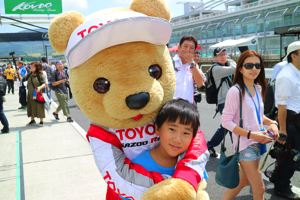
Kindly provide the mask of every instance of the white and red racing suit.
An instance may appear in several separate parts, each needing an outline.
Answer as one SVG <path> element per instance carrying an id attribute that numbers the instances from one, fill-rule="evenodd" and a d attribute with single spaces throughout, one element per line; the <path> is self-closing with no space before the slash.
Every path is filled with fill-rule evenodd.
<path id="1" fill-rule="evenodd" d="M 87 134 L 87 138 L 90 143 L 96 164 L 104 179 L 108 185 L 106 197 L 107 200 L 121 200 L 125 198 L 135 200 L 140 200 L 147 189 L 169 177 L 164 176 L 156 172 L 148 171 L 138 164 L 131 163 L 131 160 L 145 151 L 156 147 L 159 143 L 159 137 L 156 136 L 153 122 L 140 127 L 124 129 L 118 129 L 106 128 L 95 125 L 91 125 Z M 181 157 L 176 166 L 173 178 L 179 178 L 187 181 L 197 190 L 197 184 L 204 179 L 203 174 L 209 155 L 203 133 L 199 130 L 196 136 L 192 141 L 187 151 Z"/>

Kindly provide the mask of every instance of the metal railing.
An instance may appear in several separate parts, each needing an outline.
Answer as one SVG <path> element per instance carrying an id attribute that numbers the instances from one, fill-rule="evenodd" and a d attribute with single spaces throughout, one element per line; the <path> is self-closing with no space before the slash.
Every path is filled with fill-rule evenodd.
<path id="1" fill-rule="evenodd" d="M 264 18 L 264 54 L 266 54 L 266 48 L 267 50 L 266 45 L 267 41 L 266 40 L 266 22 L 267 18 L 271 15 L 270 14 L 279 12 L 283 13 L 281 15 L 281 26 L 284 26 L 284 16 L 286 13 L 288 9 L 287 7 L 286 9 L 280 10 L 278 10 L 270 12 L 267 13 Z"/>
<path id="2" fill-rule="evenodd" d="M 185 20 L 182 20 L 175 22 L 172 23 L 172 26 L 174 26 L 190 22 L 206 19 L 211 17 L 225 14 L 234 12 L 239 11 L 246 9 L 255 7 L 279 1 L 280 0 L 263 0 L 261 1 L 260 1 L 248 4 L 234 8 L 229 9 L 222 11 L 216 12 L 209 14 L 196 17 Z"/>
<path id="3" fill-rule="evenodd" d="M 294 18 L 295 13 L 297 12 L 298 8 L 300 8 L 300 6 L 297 6 L 292 13 L 292 25 L 295 25 Z"/>

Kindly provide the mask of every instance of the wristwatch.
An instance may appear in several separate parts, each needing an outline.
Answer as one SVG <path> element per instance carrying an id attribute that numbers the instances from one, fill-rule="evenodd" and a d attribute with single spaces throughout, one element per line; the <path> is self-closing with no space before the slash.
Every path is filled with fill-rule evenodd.
<path id="1" fill-rule="evenodd" d="M 278 124 L 277 121 L 270 121 L 270 124 L 269 125 L 273 124 L 277 125 L 278 128 Z"/>
<path id="2" fill-rule="evenodd" d="M 191 61 L 190 68 L 191 69 L 193 69 L 196 65 L 197 64 L 193 61 L 192 63 Z"/>

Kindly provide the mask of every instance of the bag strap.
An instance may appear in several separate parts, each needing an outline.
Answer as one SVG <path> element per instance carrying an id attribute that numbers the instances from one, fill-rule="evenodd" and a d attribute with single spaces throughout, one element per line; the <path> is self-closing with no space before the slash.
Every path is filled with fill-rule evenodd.
<path id="1" fill-rule="evenodd" d="M 64 72 L 67 78 L 69 79 L 69 76 L 67 72 L 67 69 L 65 69 Z"/>
<path id="2" fill-rule="evenodd" d="M 56 69 L 55 72 L 55 82 L 59 81 L 56 79 L 58 79 L 58 75 Z"/>
<path id="3" fill-rule="evenodd" d="M 39 83 L 42 85 L 40 78 L 40 74 L 38 72 L 37 76 Z"/>
<path id="4" fill-rule="evenodd" d="M 33 83 L 33 80 L 31 75 L 31 82 L 33 86 L 34 89 L 36 89 Z M 39 74 L 37 74 L 38 81 L 39 81 L 42 86 L 42 84 L 40 80 Z"/>
<path id="5" fill-rule="evenodd" d="M 33 86 L 33 89 L 35 89 L 35 85 L 34 87 L 32 76 L 31 77 L 31 82 Z"/>
<path id="6" fill-rule="evenodd" d="M 242 129 L 243 128 L 243 124 L 242 111 L 242 94 L 238 85 L 235 86 L 239 89 L 239 93 L 240 107 L 240 114 L 239 125 Z M 235 151 L 238 152 L 239 152 L 240 136 L 239 135 L 237 150 Z"/>
<path id="7" fill-rule="evenodd" d="M 239 91 L 239 95 L 240 107 L 240 114 L 239 125 L 242 129 L 243 127 L 242 111 L 242 97 L 240 89 L 238 85 L 234 86 L 237 87 Z M 221 144 L 221 151 L 224 152 L 226 151 L 225 145 L 226 131 L 228 131 L 226 128 L 224 131 L 224 135 L 223 142 Z M 236 150 L 236 154 L 239 153 L 240 135 L 238 139 L 238 145 Z"/>
<path id="8" fill-rule="evenodd" d="M 174 71 L 176 72 L 180 71 L 175 67 L 175 62 L 173 58 L 171 58 L 173 65 Z"/>

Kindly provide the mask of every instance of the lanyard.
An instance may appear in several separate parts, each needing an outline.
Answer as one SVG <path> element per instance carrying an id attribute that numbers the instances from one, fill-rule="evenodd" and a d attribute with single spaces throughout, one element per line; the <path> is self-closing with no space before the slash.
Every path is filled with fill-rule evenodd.
<path id="1" fill-rule="evenodd" d="M 257 91 L 255 87 L 254 85 L 254 87 L 258 103 L 258 108 L 259 106 L 258 110 L 256 104 L 251 94 L 246 86 L 247 85 L 244 85 L 246 90 L 250 96 L 255 106 L 257 116 L 260 127 L 262 125 L 260 115 L 260 103 Z"/>

